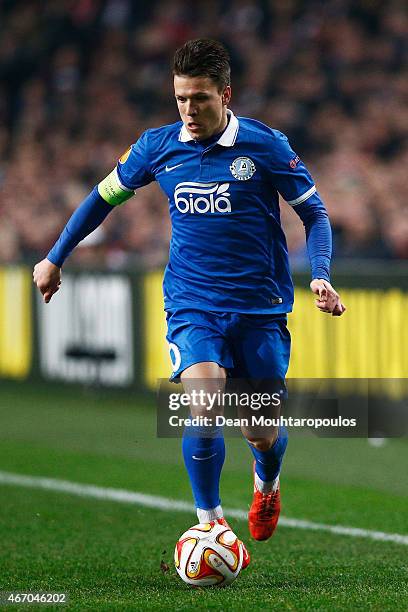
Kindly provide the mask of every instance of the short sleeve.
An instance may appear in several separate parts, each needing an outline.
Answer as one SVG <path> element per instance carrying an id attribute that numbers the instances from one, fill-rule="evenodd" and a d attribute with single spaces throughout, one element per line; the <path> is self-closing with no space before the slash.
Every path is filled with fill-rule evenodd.
<path id="1" fill-rule="evenodd" d="M 111 173 L 98 184 L 97 188 L 100 196 L 110 205 L 115 206 L 122 204 L 133 196 L 135 190 L 149 183 L 154 180 L 154 176 L 150 172 L 148 155 L 147 154 L 147 132 L 145 132 L 137 142 L 126 150 L 119 159 L 117 165 Z"/>
<path id="2" fill-rule="evenodd" d="M 134 144 L 119 158 L 116 170 L 120 183 L 127 189 L 135 190 L 152 182 L 155 178 L 150 169 L 150 164 L 148 146 L 148 131 L 145 131 L 136 143 Z"/>
<path id="3" fill-rule="evenodd" d="M 286 136 L 282 132 L 275 131 L 275 138 L 272 146 L 270 167 L 271 179 L 276 189 L 291 207 L 304 202 L 317 191 L 313 180 L 305 165 L 291 147 Z"/>

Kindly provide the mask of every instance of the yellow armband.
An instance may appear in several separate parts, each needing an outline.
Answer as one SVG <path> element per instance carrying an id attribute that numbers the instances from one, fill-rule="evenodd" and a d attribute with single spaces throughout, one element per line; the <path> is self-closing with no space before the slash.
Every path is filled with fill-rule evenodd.
<path id="1" fill-rule="evenodd" d="M 134 195 L 134 190 L 127 188 L 121 184 L 117 172 L 116 167 L 109 175 L 98 184 L 97 188 L 100 195 L 107 203 L 113 206 L 119 205 L 123 203 Z"/>

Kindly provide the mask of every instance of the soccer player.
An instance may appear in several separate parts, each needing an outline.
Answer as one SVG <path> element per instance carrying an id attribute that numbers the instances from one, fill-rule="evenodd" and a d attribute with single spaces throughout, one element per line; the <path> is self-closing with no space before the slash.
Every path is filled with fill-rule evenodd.
<path id="1" fill-rule="evenodd" d="M 320 311 L 338 316 L 346 309 L 330 282 L 331 232 L 328 216 L 311 177 L 304 164 L 290 146 L 285 135 L 253 119 L 236 117 L 228 107 L 231 99 L 230 66 L 227 51 L 219 42 L 207 39 L 191 40 L 176 51 L 173 62 L 174 90 L 181 121 L 145 132 L 120 158 L 114 170 L 97 185 L 74 213 L 48 256 L 34 267 L 34 279 L 47 304 L 61 285 L 61 265 L 78 242 L 95 229 L 114 208 L 129 199 L 138 189 L 156 179 L 168 198 L 172 229 L 169 261 L 164 276 L 164 300 L 168 326 L 167 335 L 175 380 L 180 377 L 187 393 L 199 385 L 205 390 L 223 389 L 228 375 L 241 378 L 281 381 L 282 393 L 289 360 L 290 338 L 287 328 L 287 315 L 293 308 L 293 291 L 285 237 L 280 223 L 279 193 L 294 209 L 304 223 L 312 276 L 310 288 L 317 297 L 316 305 Z M 287 432 L 284 427 L 272 427 L 257 437 L 245 431 L 254 460 L 254 498 L 249 514 L 249 531 L 256 540 L 267 540 L 275 530 L 280 510 L 279 474 L 287 442 Z M 225 521 L 219 497 L 219 484 L 225 453 L 222 431 L 214 427 L 210 435 L 201 428 L 186 428 L 183 440 L 183 456 L 190 479 L 200 522 Z M 191 406 L 192 416 L 205 414 L 206 406 Z"/>

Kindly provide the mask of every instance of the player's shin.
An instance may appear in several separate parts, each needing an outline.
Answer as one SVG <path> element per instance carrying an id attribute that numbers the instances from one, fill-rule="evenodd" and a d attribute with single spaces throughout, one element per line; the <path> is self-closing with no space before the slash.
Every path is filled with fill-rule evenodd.
<path id="1" fill-rule="evenodd" d="M 255 483 L 258 490 L 263 493 L 268 493 L 272 490 L 276 480 L 280 472 L 285 451 L 287 446 L 288 438 L 288 433 L 286 427 L 281 425 L 278 430 L 278 435 L 271 447 L 266 450 L 261 450 L 249 442 L 248 443 L 255 460 Z"/>
<path id="2" fill-rule="evenodd" d="M 222 429 L 218 427 L 195 427 L 191 426 L 184 429 L 182 448 L 185 465 L 189 476 L 198 516 L 199 522 L 208 522 L 224 516 L 220 505 L 219 486 L 221 472 L 225 457 L 225 447 Z"/>

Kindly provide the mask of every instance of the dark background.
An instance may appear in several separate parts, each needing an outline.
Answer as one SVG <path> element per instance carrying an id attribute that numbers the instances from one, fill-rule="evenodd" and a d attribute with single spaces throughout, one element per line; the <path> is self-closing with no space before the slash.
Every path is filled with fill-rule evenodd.
<path id="1" fill-rule="evenodd" d="M 254 1 L 173 0 L 169 2 L 117 0 L 0 1 L 0 263 L 38 260 L 47 253 L 70 214 L 92 187 L 114 167 L 117 158 L 147 128 L 178 120 L 169 66 L 175 49 L 190 38 L 206 36 L 220 39 L 228 48 L 232 57 L 233 93 L 231 107 L 237 115 L 250 115 L 288 134 L 293 147 L 310 168 L 329 211 L 334 231 L 334 260 L 376 259 L 408 259 L 408 219 L 406 199 L 408 148 L 408 78 L 407 61 L 408 17 L 404 0 Z M 134 200 L 115 213 L 87 242 L 90 246 L 78 249 L 70 261 L 119 268 L 128 264 L 149 268 L 162 265 L 167 257 L 169 230 L 166 200 L 155 185 L 140 191 Z M 307 269 L 303 227 L 295 214 L 284 203 L 282 213 L 294 269 Z"/>

